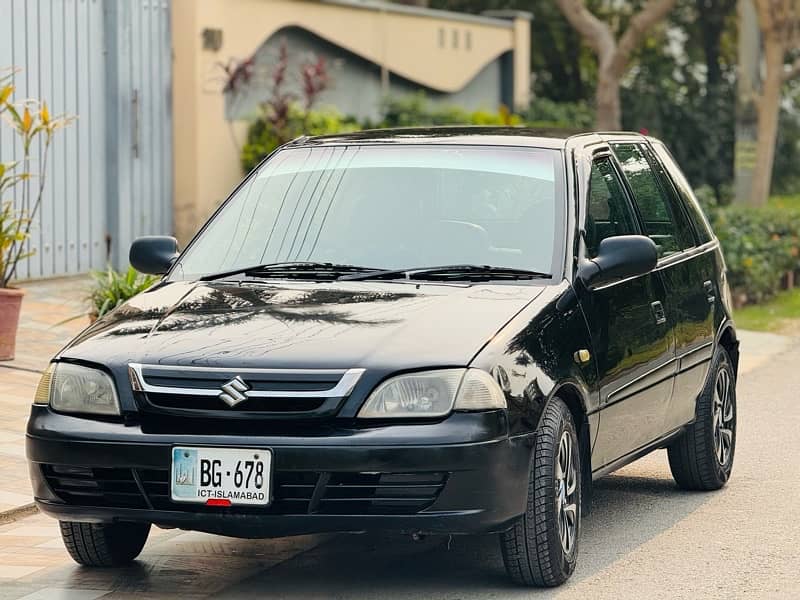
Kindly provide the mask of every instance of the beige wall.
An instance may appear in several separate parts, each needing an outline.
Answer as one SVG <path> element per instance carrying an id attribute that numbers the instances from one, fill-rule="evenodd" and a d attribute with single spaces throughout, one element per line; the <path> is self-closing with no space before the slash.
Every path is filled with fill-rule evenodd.
<path id="1" fill-rule="evenodd" d="M 404 10 L 381 11 L 320 2 L 297 0 L 173 0 L 172 23 L 174 51 L 175 224 L 177 237 L 184 244 L 241 178 L 239 152 L 247 124 L 225 122 L 220 62 L 249 57 L 276 31 L 287 26 L 300 26 L 333 43 L 387 68 L 391 72 L 438 91 L 453 92 L 460 90 L 487 64 L 505 52 L 514 49 L 514 102 L 517 107 L 527 106 L 529 83 L 529 22 L 519 17 L 508 23 L 452 18 L 441 12 L 422 14 Z M 201 31 L 205 28 L 221 29 L 223 36 L 222 48 L 217 52 L 202 49 Z M 449 43 L 452 29 L 458 29 L 462 42 L 456 50 Z M 443 27 L 448 44 L 440 48 L 439 37 Z M 473 43 L 468 51 L 464 43 L 467 31 Z"/>

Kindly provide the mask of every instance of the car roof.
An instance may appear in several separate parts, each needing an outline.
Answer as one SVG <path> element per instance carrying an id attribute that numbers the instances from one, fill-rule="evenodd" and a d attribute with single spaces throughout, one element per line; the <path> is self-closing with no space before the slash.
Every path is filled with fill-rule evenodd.
<path id="1" fill-rule="evenodd" d="M 304 136 L 290 142 L 288 146 L 323 145 L 377 144 L 446 144 L 520 146 L 563 150 L 571 142 L 575 142 L 579 145 L 591 145 L 617 138 L 639 138 L 643 140 L 648 139 L 641 134 L 631 132 L 587 133 L 572 133 L 557 129 L 516 127 L 482 126 L 437 126 L 363 130 L 357 132 L 325 135 L 312 137 Z"/>

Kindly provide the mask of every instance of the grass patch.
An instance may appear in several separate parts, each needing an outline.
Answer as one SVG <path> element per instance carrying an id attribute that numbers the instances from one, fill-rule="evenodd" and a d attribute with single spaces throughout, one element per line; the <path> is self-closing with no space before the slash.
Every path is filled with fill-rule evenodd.
<path id="1" fill-rule="evenodd" d="M 777 333 L 796 334 L 800 329 L 800 287 L 782 292 L 770 300 L 762 304 L 746 306 L 736 311 L 734 317 L 738 328 L 759 331 L 765 331 Z"/>
<path id="2" fill-rule="evenodd" d="M 796 210 L 800 209 L 800 194 L 793 195 L 782 195 L 772 196 L 769 201 L 769 205 L 779 208 L 783 208 Z"/>

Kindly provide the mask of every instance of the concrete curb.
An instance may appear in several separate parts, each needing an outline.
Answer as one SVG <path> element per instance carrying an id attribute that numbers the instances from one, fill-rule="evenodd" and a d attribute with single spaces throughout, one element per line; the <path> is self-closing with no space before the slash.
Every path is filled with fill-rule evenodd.
<path id="1" fill-rule="evenodd" d="M 5 525 L 38 513 L 38 507 L 32 502 L 21 506 L 16 507 L 0 513 L 0 525 Z"/>

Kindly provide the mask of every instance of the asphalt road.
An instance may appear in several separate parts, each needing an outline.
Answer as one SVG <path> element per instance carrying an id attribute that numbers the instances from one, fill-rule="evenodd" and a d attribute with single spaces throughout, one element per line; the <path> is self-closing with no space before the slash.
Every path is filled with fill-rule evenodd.
<path id="1" fill-rule="evenodd" d="M 688 493 L 677 490 L 670 476 L 665 452 L 658 452 L 597 483 L 592 513 L 585 518 L 577 572 L 566 586 L 552 590 L 524 590 L 506 582 L 496 538 L 429 538 L 417 543 L 407 537 L 357 535 L 248 541 L 171 531 L 154 536 L 136 566 L 116 571 L 80 569 L 60 554 L 55 564 L 32 574 L 0 582 L 0 598 L 156 598 L 175 597 L 331 599 L 520 598 L 800 598 L 800 392 L 800 341 L 795 343 L 742 377 L 739 383 L 739 431 L 733 476 L 725 490 L 712 493 Z M 36 515 L 0 530 L 0 574 L 3 563 L 4 538 L 20 540 L 25 534 L 45 534 L 50 523 Z M 57 548 L 58 540 L 42 542 L 41 547 Z"/>

